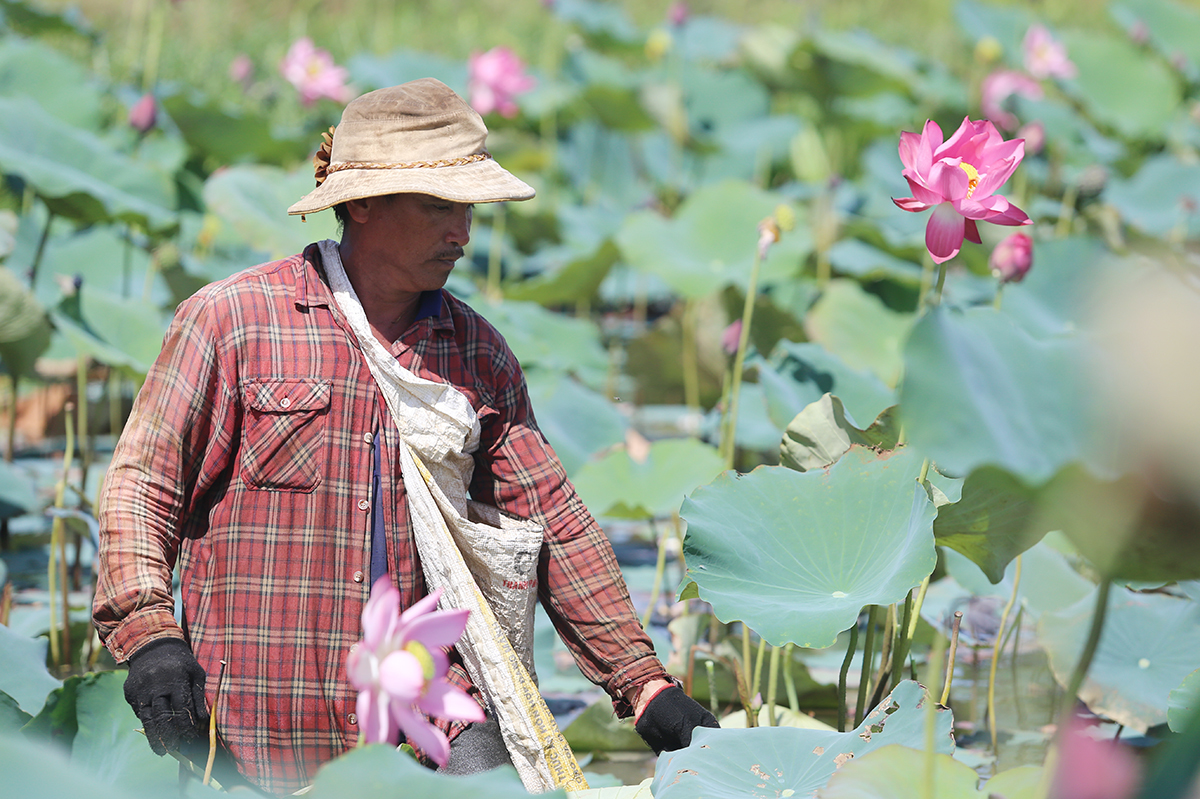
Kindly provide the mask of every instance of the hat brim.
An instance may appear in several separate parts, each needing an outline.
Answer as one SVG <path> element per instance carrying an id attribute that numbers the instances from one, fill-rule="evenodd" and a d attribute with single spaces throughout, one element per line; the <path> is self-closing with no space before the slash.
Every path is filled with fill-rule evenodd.
<path id="1" fill-rule="evenodd" d="M 380 169 L 347 169 L 330 173 L 324 182 L 289 208 L 288 215 L 311 214 L 351 200 L 384 195 L 410 193 L 426 194 L 455 202 L 468 203 L 482 203 L 529 200 L 535 196 L 535 190 L 490 159 L 463 165 L 428 168 Z"/>

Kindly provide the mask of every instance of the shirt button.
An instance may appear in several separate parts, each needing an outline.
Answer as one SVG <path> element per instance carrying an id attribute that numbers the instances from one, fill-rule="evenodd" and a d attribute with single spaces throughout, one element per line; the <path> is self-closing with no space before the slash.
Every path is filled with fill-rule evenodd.
<path id="1" fill-rule="evenodd" d="M 290 407 L 291 403 L 291 399 L 288 397 L 283 397 L 280 401 L 281 407 L 286 408 Z"/>
<path id="2" fill-rule="evenodd" d="M 363 434 L 363 439 L 365 443 L 370 444 L 373 442 L 373 435 L 370 431 Z"/>
<path id="3" fill-rule="evenodd" d="M 356 713 L 350 712 L 347 717 L 348 722 L 352 725 L 357 725 L 357 718 Z"/>
<path id="4" fill-rule="evenodd" d="M 364 573 L 360 570 L 353 572 L 352 579 L 357 583 L 361 583 L 365 580 Z"/>
<path id="5" fill-rule="evenodd" d="M 364 511 L 368 510 L 370 506 L 370 502 L 366 499 L 362 499 L 358 501 L 357 505 L 360 510 Z"/>

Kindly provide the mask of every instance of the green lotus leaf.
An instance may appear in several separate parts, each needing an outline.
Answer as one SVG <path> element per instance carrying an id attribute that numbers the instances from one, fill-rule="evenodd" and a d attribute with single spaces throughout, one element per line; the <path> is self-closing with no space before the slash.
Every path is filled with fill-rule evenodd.
<path id="1" fill-rule="evenodd" d="M 114 784 L 132 791 L 158 792 L 161 796 L 179 787 L 179 764 L 172 759 L 157 757 L 147 744 L 145 735 L 138 731 L 142 725 L 125 699 L 123 687 L 127 672 L 121 670 L 84 675 L 76 690 L 75 710 L 78 728 L 72 746 L 72 761 L 93 773 L 100 784 Z"/>
<path id="2" fill-rule="evenodd" d="M 1185 163 L 1170 154 L 1159 154 L 1147 158 L 1135 174 L 1127 179 L 1117 175 L 1106 185 L 1103 196 L 1106 201 L 1112 204 L 1130 224 L 1153 236 L 1165 236 L 1179 229 L 1191 236 L 1200 235 L 1200 218 L 1188 206 L 1200 201 L 1200 165 Z"/>
<path id="3" fill-rule="evenodd" d="M 21 709 L 16 700 L 0 690 L 0 734 L 11 733 L 17 731 L 32 719 L 31 715 Z"/>
<path id="4" fill-rule="evenodd" d="M 904 351 L 905 377 L 900 392 L 901 417 L 912 444 L 951 474 L 964 475 L 983 465 L 999 466 L 1030 485 L 1040 485 L 1071 461 L 1087 461 L 1097 450 L 1093 401 L 1082 374 L 1088 352 L 1078 336 L 1037 340 L 1004 314 L 991 308 L 972 308 L 962 311 L 939 305 L 917 321 Z"/>
<path id="5" fill-rule="evenodd" d="M 1109 252 L 1102 242 L 1094 238 L 1081 236 L 1036 242 L 1034 267 L 1022 282 L 1007 285 L 1002 296 L 1004 315 L 1011 318 L 1035 338 L 1070 337 L 1074 331 L 1085 327 L 1089 321 L 1091 295 L 1096 283 L 1098 271 L 1111 262 Z"/>
<path id="6" fill-rule="evenodd" d="M 689 524 L 684 546 L 688 577 L 697 583 L 700 595 L 723 621 L 741 620 L 775 646 L 790 642 L 809 648 L 831 647 L 840 632 L 853 625 L 863 605 L 895 603 L 933 571 L 936 560 L 932 530 L 935 508 L 916 481 L 921 464 L 914 452 L 900 451 L 880 459 L 873 451 L 854 448 L 828 469 L 801 473 L 785 467 L 760 467 L 745 475 L 725 474 L 689 495 L 680 513 Z"/>
<path id="7" fill-rule="evenodd" d="M 423 77 L 435 77 L 461 95 L 466 95 L 468 82 L 467 63 L 460 59 L 453 60 L 437 54 L 407 50 L 399 50 L 381 57 L 368 53 L 358 53 L 345 62 L 353 84 L 363 92 L 396 85 Z"/>
<path id="8" fill-rule="evenodd" d="M 965 480 L 960 501 L 940 506 L 934 525 L 934 535 L 938 544 L 952 548 L 974 561 L 994 584 L 1002 581 L 1006 567 L 1014 558 L 1038 542 L 1048 530 L 1032 527 L 1030 523 L 1038 504 L 1038 491 L 1027 487 L 1009 473 L 994 467 L 984 467 L 974 470 Z"/>
<path id="9" fill-rule="evenodd" d="M 666 518 L 677 512 L 687 493 L 710 481 L 724 469 L 724 462 L 714 447 L 693 439 L 663 439 L 652 443 L 644 460 L 635 461 L 626 449 L 615 450 L 599 460 L 587 463 L 574 475 L 573 482 L 585 503 L 595 515 L 628 518 Z"/>
<path id="10" fill-rule="evenodd" d="M 192 152 L 211 160 L 214 167 L 253 160 L 261 164 L 276 164 L 295 163 L 315 151 L 320 142 L 320 135 L 304 136 L 276 131 L 268 117 L 229 110 L 196 92 L 183 92 L 161 97 L 163 107 L 179 129 Z M 280 209 L 280 214 L 302 194 L 298 194 Z M 311 168 L 309 173 L 309 190 L 313 187 Z"/>
<path id="11" fill-rule="evenodd" d="M 1168 697 L 1168 723 L 1171 730 L 1178 733 L 1186 732 L 1186 724 L 1200 712 L 1200 668 L 1189 674 L 1178 687 L 1172 690 Z"/>
<path id="12" fill-rule="evenodd" d="M 327 238 L 337 238 L 336 220 L 332 213 L 315 213 L 305 222 L 286 213 L 286 208 L 313 189 L 312 170 L 307 165 L 290 172 L 277 167 L 262 165 L 242 165 L 228 168 L 212 175 L 204 185 L 204 199 L 210 212 L 235 231 L 246 244 L 275 258 L 282 258 L 302 251 L 309 243 Z"/>
<path id="13" fill-rule="evenodd" d="M 601 39 L 609 39 L 619 42 L 629 42 L 638 38 L 639 32 L 630 20 L 623 7 L 615 4 L 599 2 L 592 0 L 560 0 L 552 6 L 553 13 L 561 19 L 574 24 L 585 34 Z"/>
<path id="14" fill-rule="evenodd" d="M 569 799 L 654 799 L 650 789 L 652 778 L 648 778 L 637 785 L 629 785 L 592 788 L 585 790 L 568 792 Z"/>
<path id="15" fill-rule="evenodd" d="M 959 25 L 973 42 L 986 37 L 993 37 L 1001 44 L 1006 60 L 1011 64 L 1018 64 L 1022 57 L 1022 45 L 1023 39 L 1030 26 L 1037 21 L 1033 14 L 1023 7 L 1002 5 L 986 2 L 975 2 L 971 0 L 959 0 L 955 6 L 955 17 Z"/>
<path id="16" fill-rule="evenodd" d="M 504 285 L 503 292 L 507 299 L 519 301 L 533 301 L 548 306 L 589 300 L 595 295 L 612 267 L 619 258 L 619 251 L 611 241 L 606 241 L 593 251 L 581 253 L 572 248 L 554 248 L 558 252 L 546 252 L 552 248 L 546 248 L 538 253 L 540 260 L 552 262 L 551 270 L 532 278 Z"/>
<path id="17" fill-rule="evenodd" d="M 914 285 L 919 284 L 922 270 L 920 265 L 894 256 L 885 251 L 857 239 L 847 238 L 839 241 L 830 248 L 828 255 L 831 265 L 837 272 L 852 276 L 858 280 L 869 281 L 887 278 Z"/>
<path id="18" fill-rule="evenodd" d="M 822 398 L 809 405 L 795 417 L 786 429 L 781 446 L 781 464 L 799 471 L 822 468 L 835 462 L 854 445 L 879 450 L 892 450 L 898 445 L 899 431 L 892 409 L 887 409 L 864 431 L 847 420 L 844 406 L 840 399 L 830 394 L 824 394 Z"/>
<path id="19" fill-rule="evenodd" d="M 535 368 L 526 369 L 526 377 L 539 428 L 553 447 L 569 475 L 574 475 L 594 454 L 624 441 L 627 421 L 612 403 L 602 395 L 559 373 Z"/>
<path id="20" fill-rule="evenodd" d="M 720 799 L 751 796 L 809 796 L 824 786 L 843 763 L 894 743 L 916 748 L 925 746 L 926 702 L 932 701 L 924 687 L 913 681 L 902 681 L 854 730 L 843 733 L 784 727 L 759 727 L 748 729 L 695 729 L 690 747 L 661 755 L 657 761 L 652 791 L 655 799 Z M 954 751 L 951 711 L 938 707 L 933 714 L 935 750 L 948 755 Z"/>
<path id="21" fill-rule="evenodd" d="M 533 366 L 549 371 L 573 374 L 586 385 L 595 389 L 605 386 L 609 369 L 609 355 L 600 342 L 600 332 L 594 323 L 586 319 L 569 317 L 552 312 L 535 303 L 514 301 L 492 302 L 481 298 L 472 300 L 472 306 L 500 331 L 524 368 Z"/>
<path id="22" fill-rule="evenodd" d="M 846 763 L 835 772 L 826 786 L 817 791 L 817 799 L 922 799 L 930 795 L 958 799 L 989 799 L 994 796 L 1009 799 L 1042 799 L 1044 793 L 1040 790 L 1043 774 L 1042 767 L 1024 766 L 1007 770 L 989 779 L 983 787 L 977 788 L 980 776 L 973 768 L 945 754 L 928 754 L 914 746 L 890 745 L 869 752 Z M 932 770 L 926 770 L 931 758 Z"/>
<path id="23" fill-rule="evenodd" d="M 79 797 L 86 796 L 90 799 L 131 799 L 130 792 L 118 787 L 99 783 L 94 774 L 70 762 L 68 752 L 60 745 L 43 740 L 31 740 L 26 734 L 0 734 L 0 771 L 4 776 L 4 787 L 6 795 L 17 797 Z"/>
<path id="24" fill-rule="evenodd" d="M 1188 77 L 1195 81 L 1197 68 L 1200 64 L 1200 16 L 1194 8 L 1169 0 L 1126 0 L 1109 6 L 1110 14 L 1127 30 L 1139 23 L 1144 26 L 1148 34 L 1149 44 L 1168 60 L 1183 58 L 1190 62 L 1187 66 Z"/>
<path id="25" fill-rule="evenodd" d="M 6 37 L 0 44 L 0 97 L 26 97 L 35 100 L 48 112 L 68 125 L 91 130 L 97 129 L 100 123 L 103 97 L 88 72 L 79 64 L 41 42 L 14 37 Z"/>
<path id="26" fill-rule="evenodd" d="M 0 460 L 0 520 L 33 512 L 39 504 L 33 484 L 23 472 L 15 468 L 13 464 Z M 0 580 L 0 587 L 4 585 L 4 580 Z"/>
<path id="27" fill-rule="evenodd" d="M 5 371 L 14 376 L 33 375 L 35 360 L 44 353 L 50 344 L 50 328 L 45 311 L 35 297 L 7 267 L 0 267 L 0 361 Z"/>
<path id="28" fill-rule="evenodd" d="M 54 213 L 79 222 L 125 221 L 155 230 L 168 228 L 176 224 L 174 187 L 166 174 L 115 151 L 90 132 L 70 126 L 51 116 L 29 98 L 0 98 L 0 169 L 25 180 Z"/>
<path id="29" fill-rule="evenodd" d="M 313 799 L 341 799 L 348 796 L 469 796 L 484 799 L 527 799 L 528 794 L 514 768 L 504 768 L 485 773 L 462 776 L 452 776 L 438 773 L 421 765 L 411 756 L 388 744 L 372 744 L 352 749 L 321 767 L 307 796 Z M 565 792 L 560 790 L 543 795 L 550 797 L 565 797 Z"/>
<path id="30" fill-rule="evenodd" d="M 1178 81 L 1162 61 L 1141 50 L 1126 37 L 1081 30 L 1064 32 L 1063 40 L 1078 71 L 1075 88 L 1093 118 L 1114 128 L 1128 139 L 1161 139 L 1182 100 Z"/>
<path id="31" fill-rule="evenodd" d="M 1140 594 L 1113 587 L 1099 645 L 1079 695 L 1092 711 L 1144 734 L 1149 727 L 1167 722 L 1171 693 L 1200 664 L 1200 603 L 1163 594 Z M 1060 686 L 1067 684 L 1086 642 L 1096 602 L 1094 590 L 1090 595 L 1063 611 L 1044 614 L 1038 622 L 1038 640 L 1049 656 L 1051 669 Z"/>
<path id="32" fill-rule="evenodd" d="M 770 356 L 771 370 L 760 369 L 759 381 L 767 395 L 772 417 L 783 427 L 799 412 L 826 393 L 836 395 L 843 404 L 847 420 L 859 427 L 869 424 L 896 401 L 896 393 L 868 370 L 851 368 L 845 361 L 819 344 L 781 341 Z"/>
<path id="33" fill-rule="evenodd" d="M 869 370 L 887 385 L 895 385 L 903 368 L 901 351 L 914 319 L 912 314 L 896 312 L 886 307 L 879 298 L 866 292 L 857 281 L 836 278 L 827 285 L 825 292 L 810 310 L 805 319 L 805 329 L 810 340 L 822 344 L 826 349 L 842 358 L 851 368 Z"/>
<path id="34" fill-rule="evenodd" d="M 79 352 L 106 364 L 124 369 L 134 377 L 143 379 L 159 353 L 166 327 L 157 308 L 143 300 L 123 298 L 111 293 L 84 285 L 72 296 L 66 298 L 50 315 L 56 327 Z"/>
<path id="35" fill-rule="evenodd" d="M 39 299 L 49 307 L 58 303 L 68 291 L 65 287 L 77 280 L 81 285 L 104 290 L 116 296 L 129 297 L 146 297 L 165 306 L 171 299 L 170 292 L 145 249 L 127 240 L 117 226 L 95 226 L 70 236 L 51 237 L 47 244 L 34 289 Z M 147 294 L 147 278 L 152 282 Z"/>
<path id="36" fill-rule="evenodd" d="M 672 45 L 678 52 L 681 57 L 689 61 L 728 62 L 736 60 L 742 38 L 746 33 L 746 29 L 727 18 L 714 16 L 689 16 L 678 29 L 679 33 Z"/>
<path id="37" fill-rule="evenodd" d="M 595 751 L 650 751 L 648 746 L 635 729 L 632 719 L 619 719 L 614 715 L 611 701 L 607 698 L 603 698 L 592 704 L 578 716 L 562 731 L 564 737 L 573 750 L 578 752 Z"/>
<path id="38" fill-rule="evenodd" d="M 636 212 L 628 216 L 617 237 L 617 242 L 626 261 L 634 268 L 658 276 L 683 297 L 701 298 L 731 284 L 746 289 L 756 251 L 759 222 L 773 214 L 785 198 L 761 190 L 746 181 L 722 181 L 703 186 L 686 200 L 670 220 L 650 211 Z M 790 278 L 799 270 L 810 248 L 808 236 L 791 236 L 785 232 L 778 243 L 771 247 L 760 273 L 760 286 Z"/>
<path id="39" fill-rule="evenodd" d="M 45 639 L 34 639 L 19 634 L 0 624 L 0 690 L 12 697 L 23 711 L 36 716 L 45 705 L 49 693 L 62 684 L 51 676 L 45 665 L 49 641 Z"/>
<path id="40" fill-rule="evenodd" d="M 66 35 L 94 41 L 97 35 L 95 31 L 85 20 L 78 7 L 69 7 L 60 12 L 46 11 L 40 5 L 19 0 L 0 0 L 0 20 L 7 28 L 25 35 L 40 36 L 46 35 L 55 36 Z"/>

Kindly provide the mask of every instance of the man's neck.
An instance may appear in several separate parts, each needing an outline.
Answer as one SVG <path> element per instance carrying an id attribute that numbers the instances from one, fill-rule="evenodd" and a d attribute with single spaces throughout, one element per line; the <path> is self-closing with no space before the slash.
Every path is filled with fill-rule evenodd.
<path id="1" fill-rule="evenodd" d="M 355 257 L 354 249 L 343 239 L 339 251 L 346 274 L 357 295 L 371 329 L 379 341 L 389 348 L 415 321 L 421 304 L 422 293 L 395 289 L 373 275 Z"/>

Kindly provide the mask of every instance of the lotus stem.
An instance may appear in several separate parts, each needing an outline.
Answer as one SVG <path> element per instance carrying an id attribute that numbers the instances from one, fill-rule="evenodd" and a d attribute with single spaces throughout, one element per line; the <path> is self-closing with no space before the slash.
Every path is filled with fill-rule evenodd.
<path id="1" fill-rule="evenodd" d="M 922 264 L 922 273 L 919 287 L 917 315 L 919 316 L 925 309 L 928 304 L 928 294 L 932 286 L 934 273 L 935 265 L 930 254 L 926 251 Z"/>
<path id="2" fill-rule="evenodd" d="M 1023 616 L 1024 606 L 1019 606 L 1013 626 L 1017 642 L 1012 649 L 1010 670 L 1014 695 L 1014 703 L 1019 728 L 1024 722 L 1022 703 L 1020 697 L 1018 671 L 1020 629 Z"/>
<path id="3" fill-rule="evenodd" d="M 935 799 L 936 747 L 936 710 L 930 694 L 924 703 L 924 764 L 922 790 L 922 799 Z M 939 633 L 934 639 L 926 669 L 925 682 L 927 686 L 937 685 L 941 677 L 940 671 L 947 640 Z"/>
<path id="4" fill-rule="evenodd" d="M 932 574 L 926 576 L 919 587 L 918 593 L 915 601 L 913 605 L 913 610 L 908 627 L 908 639 L 911 641 L 914 637 L 919 623 L 920 613 L 931 579 Z"/>
<path id="5" fill-rule="evenodd" d="M 993 754 L 997 751 L 997 728 L 995 714 L 995 686 L 997 669 L 1004 642 L 1004 633 L 1009 614 L 1016 602 L 1020 584 L 1022 564 L 1022 556 L 1018 555 L 1016 559 L 1013 588 L 1008 601 L 1003 610 L 992 655 L 989 673 L 987 705 L 988 724 Z"/>
<path id="6" fill-rule="evenodd" d="M 857 649 L 858 629 L 857 618 L 850 629 L 850 638 L 846 654 L 840 671 L 838 689 L 839 696 L 838 719 L 838 732 L 845 732 L 847 717 L 847 676 L 853 656 Z"/>
<path id="7" fill-rule="evenodd" d="M 993 299 L 993 306 L 997 311 L 1001 309 L 1002 305 L 1002 301 L 1003 291 L 1005 283 L 1002 281 L 998 281 L 997 287 Z"/>
<path id="8" fill-rule="evenodd" d="M 944 706 L 948 704 L 954 675 L 961 622 L 963 617 L 963 611 L 956 611 L 953 618 L 948 657 L 948 662 L 944 684 L 939 703 Z"/>
<path id="9" fill-rule="evenodd" d="M 36 290 L 37 278 L 37 274 L 44 254 L 48 239 L 55 216 L 54 212 L 48 209 L 46 221 L 41 233 L 32 263 L 29 271 L 31 289 Z M 14 385 L 14 400 L 16 395 Z"/>
<path id="10" fill-rule="evenodd" d="M 933 305 L 940 305 L 943 293 L 947 269 L 945 261 L 938 265 L 938 274 L 934 292 Z"/>
<path id="11" fill-rule="evenodd" d="M 747 727 L 757 726 L 757 720 L 751 712 L 752 696 L 750 689 L 750 629 L 743 620 L 742 625 L 742 664 L 740 670 L 741 674 L 737 675 L 743 707 L 746 713 Z"/>
<path id="12" fill-rule="evenodd" d="M 775 719 L 775 704 L 781 647 L 772 646 L 771 651 L 768 681 L 767 701 L 768 715 L 768 726 L 776 726 Z"/>
<path id="13" fill-rule="evenodd" d="M 719 707 L 715 674 L 715 667 L 713 659 L 707 659 L 705 663 L 706 674 L 708 682 L 710 710 L 714 716 L 719 718 Z"/>
<path id="14" fill-rule="evenodd" d="M 751 273 L 747 287 L 742 316 L 742 324 L 733 369 L 730 396 L 729 411 L 726 429 L 726 438 L 722 442 L 725 446 L 726 469 L 733 469 L 736 446 L 736 435 L 740 390 L 742 379 L 742 374 L 752 321 L 757 290 L 757 285 L 762 259 L 760 250 L 756 247 Z"/>
<path id="15" fill-rule="evenodd" d="M 856 704 L 855 725 L 859 724 L 864 716 L 866 699 L 870 686 L 871 667 L 873 662 L 873 647 L 875 635 L 877 605 L 870 605 L 867 611 L 867 621 L 864 640 L 863 657 L 860 673 L 860 679 Z"/>
<path id="16" fill-rule="evenodd" d="M 784 648 L 784 656 L 783 673 L 785 684 L 785 688 L 788 696 L 789 708 L 794 712 L 799 712 L 799 703 L 794 680 L 791 669 L 792 663 L 792 653 L 794 648 L 794 644 L 789 642 Z"/>
<path id="17" fill-rule="evenodd" d="M 892 683 L 893 687 L 903 679 L 903 669 L 908 655 L 910 638 L 909 637 L 909 626 L 913 619 L 913 596 L 911 588 L 905 598 L 903 618 L 901 622 L 896 625 L 896 642 L 893 650 Z"/>
<path id="18" fill-rule="evenodd" d="M 11 582 L 6 581 L 0 591 L 0 625 L 8 626 L 12 603 L 12 586 Z"/>
<path id="19" fill-rule="evenodd" d="M 655 607 L 660 597 L 665 569 L 666 555 L 666 534 L 660 534 L 655 527 L 658 541 L 656 567 L 649 603 L 642 619 L 643 628 L 648 628 Z"/>
<path id="20" fill-rule="evenodd" d="M 505 234 L 506 222 L 506 211 L 503 203 L 496 203 L 493 213 L 490 241 L 488 255 L 487 280 L 487 294 L 493 301 L 501 299 L 501 276 L 503 239 Z"/>
<path id="21" fill-rule="evenodd" d="M 1071 710 L 1081 688 L 1099 643 L 1106 615 L 1111 583 L 1105 576 L 1099 585 L 1097 600 L 1088 637 L 1083 651 L 1072 675 L 1063 699 L 1062 716 L 1066 716 Z"/>
<path id="22" fill-rule="evenodd" d="M 58 560 L 59 540 L 63 533 L 63 518 L 56 516 L 52 522 L 47 574 L 49 601 L 49 638 L 52 661 L 57 669 L 62 666 L 62 652 L 59 646 L 59 633 L 57 629 L 57 612 L 55 597 L 59 567 Z M 73 460 L 74 444 L 74 425 L 73 421 L 74 403 L 67 402 L 64 407 L 66 434 L 65 448 L 61 475 L 55 490 L 55 508 L 64 508 L 67 477 Z M 67 618 L 66 596 L 64 592 L 64 618 Z M 63 555 L 65 561 L 65 549 Z M 63 576 L 65 582 L 65 572 Z"/>
<path id="23" fill-rule="evenodd" d="M 6 462 L 11 463 L 15 460 L 15 436 L 17 413 L 18 390 L 19 378 L 18 373 L 12 372 L 9 383 L 11 390 L 11 401 L 9 407 L 9 412 L 6 447 L 4 457 Z"/>
<path id="24" fill-rule="evenodd" d="M 681 361 L 686 405 L 690 411 L 698 412 L 700 407 L 698 354 L 696 340 L 696 304 L 693 298 L 687 298 L 684 303 L 681 325 Z"/>
<path id="25" fill-rule="evenodd" d="M 223 680 L 226 664 L 226 660 L 221 660 L 219 672 L 212 705 L 210 709 L 209 728 L 209 750 L 202 784 L 208 786 L 211 781 L 212 770 L 215 759 L 217 744 L 217 712 L 223 686 Z"/>
<path id="26" fill-rule="evenodd" d="M 671 521 L 672 523 L 672 530 L 680 546 L 679 557 L 680 577 L 681 583 L 686 577 L 686 564 L 684 552 L 684 545 L 685 537 L 682 528 L 682 521 L 677 508 L 672 513 Z M 685 600 L 682 604 L 681 611 L 681 615 L 686 616 L 690 614 L 690 602 Z"/>
<path id="27" fill-rule="evenodd" d="M 755 660 L 755 666 L 753 676 L 752 690 L 754 694 L 761 694 L 762 673 L 764 662 L 764 657 L 767 645 L 767 639 L 760 637 Z"/>
<path id="28" fill-rule="evenodd" d="M 1055 227 L 1055 238 L 1064 238 L 1070 234 L 1075 214 L 1075 204 L 1078 198 L 1079 190 L 1078 184 L 1073 183 L 1066 186 L 1060 207 L 1059 219 Z"/>

